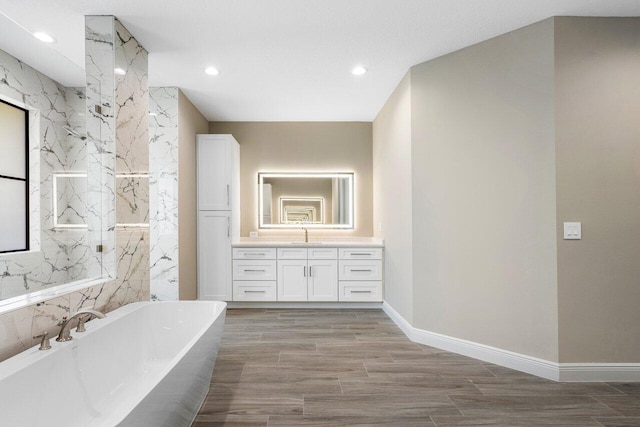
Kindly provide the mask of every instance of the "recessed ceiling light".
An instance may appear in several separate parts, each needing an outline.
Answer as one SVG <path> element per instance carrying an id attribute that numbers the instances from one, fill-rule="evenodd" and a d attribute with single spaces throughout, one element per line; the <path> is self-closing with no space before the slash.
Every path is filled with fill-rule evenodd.
<path id="1" fill-rule="evenodd" d="M 213 67 L 208 67 L 205 69 L 205 73 L 209 75 L 216 76 L 220 74 L 220 72 L 217 68 Z"/>
<path id="2" fill-rule="evenodd" d="M 356 66 L 356 67 L 352 69 L 352 74 L 358 76 L 365 74 L 367 71 L 367 69 L 365 67 L 361 66 Z"/>
<path id="3" fill-rule="evenodd" d="M 34 35 L 33 36 L 39 40 L 45 43 L 52 43 L 56 40 L 51 36 L 43 32 L 36 32 L 32 34 Z"/>
<path id="4" fill-rule="evenodd" d="M 126 75 L 126 71 L 124 69 L 120 68 L 115 68 L 114 70 L 115 74 L 120 75 Z"/>

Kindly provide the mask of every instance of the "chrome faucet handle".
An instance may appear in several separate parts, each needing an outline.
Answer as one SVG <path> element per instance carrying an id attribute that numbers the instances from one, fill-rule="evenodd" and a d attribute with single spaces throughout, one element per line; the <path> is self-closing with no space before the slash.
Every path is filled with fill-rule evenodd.
<path id="1" fill-rule="evenodd" d="M 76 329 L 76 332 L 86 332 L 85 323 L 86 321 L 88 316 L 84 316 L 86 317 L 79 317 L 78 322 Z"/>
<path id="2" fill-rule="evenodd" d="M 35 339 L 41 338 L 40 346 L 39 346 L 38 350 L 47 350 L 51 349 L 50 340 L 48 336 L 48 331 L 46 331 L 42 334 L 37 336 L 32 337 Z"/>

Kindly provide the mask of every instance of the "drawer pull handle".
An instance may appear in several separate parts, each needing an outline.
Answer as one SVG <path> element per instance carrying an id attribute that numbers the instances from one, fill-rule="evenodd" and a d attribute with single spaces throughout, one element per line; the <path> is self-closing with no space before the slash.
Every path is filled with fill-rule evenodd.
<path id="1" fill-rule="evenodd" d="M 245 290 L 242 292 L 247 293 L 266 293 L 266 290 Z"/>
<path id="2" fill-rule="evenodd" d="M 352 272 L 372 272 L 372 270 L 370 269 L 351 269 Z"/>
<path id="3" fill-rule="evenodd" d="M 265 253 L 259 253 L 255 252 L 251 253 L 246 251 L 245 256 L 264 256 L 267 254 Z"/>
<path id="4" fill-rule="evenodd" d="M 351 253 L 352 256 L 370 256 L 373 254 L 371 253 Z"/>
<path id="5" fill-rule="evenodd" d="M 372 291 L 370 290 L 352 290 L 349 292 L 354 293 L 372 293 Z"/>
<path id="6" fill-rule="evenodd" d="M 243 271 L 248 272 L 266 272 L 266 270 L 264 269 L 246 269 Z"/>

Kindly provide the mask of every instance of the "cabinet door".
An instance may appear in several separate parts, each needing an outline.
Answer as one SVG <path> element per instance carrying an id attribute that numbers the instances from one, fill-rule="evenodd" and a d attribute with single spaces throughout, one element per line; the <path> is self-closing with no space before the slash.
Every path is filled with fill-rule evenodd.
<path id="1" fill-rule="evenodd" d="M 277 260 L 277 285 L 278 301 L 307 301 L 307 260 Z"/>
<path id="2" fill-rule="evenodd" d="M 197 261 L 198 279 L 198 300 L 214 300 L 231 301 L 232 297 L 231 252 L 230 229 L 230 216 L 228 212 L 205 211 L 199 212 L 198 225 L 198 257 Z"/>
<path id="3" fill-rule="evenodd" d="M 231 209 L 231 170 L 232 161 L 230 145 L 230 141 L 211 135 L 198 135 L 197 156 L 198 180 L 197 184 L 198 198 L 198 210 L 227 210 Z"/>
<path id="4" fill-rule="evenodd" d="M 310 260 L 308 263 L 309 270 L 308 275 L 308 301 L 338 301 L 338 265 L 336 260 Z"/>

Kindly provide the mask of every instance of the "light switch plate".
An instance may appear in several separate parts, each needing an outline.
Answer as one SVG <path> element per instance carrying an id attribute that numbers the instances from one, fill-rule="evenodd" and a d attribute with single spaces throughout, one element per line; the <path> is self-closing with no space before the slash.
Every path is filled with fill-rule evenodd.
<path id="1" fill-rule="evenodd" d="M 581 222 L 564 222 L 564 240 L 581 240 Z"/>

